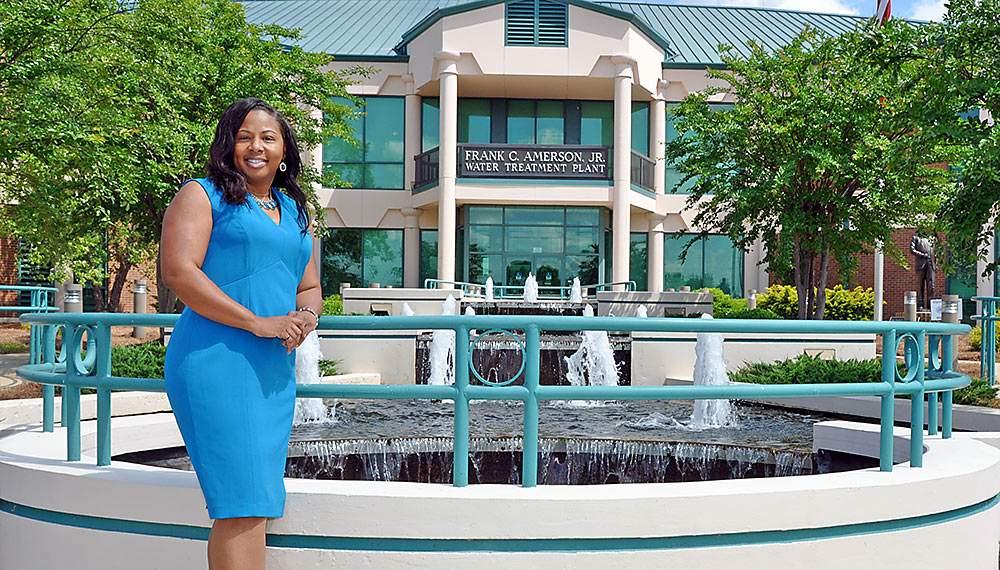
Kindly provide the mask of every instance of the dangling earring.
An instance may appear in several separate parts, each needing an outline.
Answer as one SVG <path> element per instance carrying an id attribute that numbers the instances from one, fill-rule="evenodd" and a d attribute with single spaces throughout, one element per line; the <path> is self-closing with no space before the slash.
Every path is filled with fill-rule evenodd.
<path id="1" fill-rule="evenodd" d="M 279 171 L 283 172 L 287 171 L 287 166 L 285 162 L 283 160 L 279 165 Z"/>

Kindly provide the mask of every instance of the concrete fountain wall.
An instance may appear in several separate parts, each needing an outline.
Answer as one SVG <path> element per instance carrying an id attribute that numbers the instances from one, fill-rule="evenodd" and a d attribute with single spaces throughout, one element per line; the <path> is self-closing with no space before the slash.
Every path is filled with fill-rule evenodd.
<path id="1" fill-rule="evenodd" d="M 998 434 L 959 434 L 953 440 L 926 439 L 925 467 L 917 469 L 900 463 L 891 474 L 870 470 L 803 477 L 662 484 L 524 488 L 493 485 L 458 488 L 442 485 L 299 480 L 289 479 L 286 517 L 270 522 L 269 569 L 339 568 L 391 570 L 421 568 L 539 568 L 552 569 L 661 568 L 820 569 L 932 567 L 977 570 L 998 567 L 1000 456 Z M 117 462 L 106 468 L 94 467 L 95 423 L 83 423 L 83 462 L 65 463 L 65 432 L 45 434 L 36 426 L 3 426 L 0 435 L 0 569 L 203 568 L 208 521 L 194 473 Z M 116 418 L 113 423 L 114 454 L 181 444 L 170 413 Z M 862 452 L 877 448 L 877 430 L 859 423 L 833 422 L 816 426 L 816 442 L 829 448 Z M 896 440 L 897 458 L 905 462 L 907 430 L 899 429 Z"/>

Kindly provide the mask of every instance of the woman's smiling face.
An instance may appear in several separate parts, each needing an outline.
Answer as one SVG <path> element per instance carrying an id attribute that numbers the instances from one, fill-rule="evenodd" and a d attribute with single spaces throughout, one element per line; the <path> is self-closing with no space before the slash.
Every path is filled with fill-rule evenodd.
<path id="1" fill-rule="evenodd" d="M 284 143 L 279 122 L 272 115 L 262 110 L 254 110 L 248 113 L 236 135 L 233 160 L 237 169 L 243 173 L 250 185 L 258 187 L 258 194 L 262 185 L 265 189 L 270 187 L 284 157 Z"/>

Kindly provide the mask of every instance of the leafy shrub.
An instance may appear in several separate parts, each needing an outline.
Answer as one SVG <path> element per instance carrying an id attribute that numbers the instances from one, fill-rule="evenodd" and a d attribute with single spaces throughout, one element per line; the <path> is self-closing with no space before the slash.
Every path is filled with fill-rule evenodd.
<path id="1" fill-rule="evenodd" d="M 770 363 L 751 363 L 729 375 L 732 381 L 759 384 L 843 383 L 868 382 L 881 382 L 881 360 L 826 360 L 816 356 L 811 356 L 803 354 L 791 359 Z"/>
<path id="2" fill-rule="evenodd" d="M 824 318 L 831 320 L 848 320 L 853 321 L 872 320 L 875 304 L 875 294 L 873 288 L 866 289 L 859 287 L 852 289 L 846 289 L 841 285 L 837 285 L 832 289 L 826 290 L 827 297 Z"/>
<path id="3" fill-rule="evenodd" d="M 342 374 L 339 370 L 340 360 L 319 360 L 319 370 L 320 376 L 332 376 Z"/>
<path id="4" fill-rule="evenodd" d="M 322 315 L 343 315 L 343 305 L 341 295 L 331 295 L 323 299 L 323 306 Z"/>
<path id="5" fill-rule="evenodd" d="M 25 353 L 29 351 L 28 345 L 20 342 L 0 342 L 0 354 L 6 354 Z"/>
<path id="6" fill-rule="evenodd" d="M 746 309 L 734 311 L 726 313 L 722 316 L 718 316 L 718 318 L 729 319 L 782 319 L 779 315 L 769 309 L 757 308 L 755 309 Z"/>
<path id="7" fill-rule="evenodd" d="M 997 388 L 989 386 L 988 382 L 980 378 L 973 378 L 970 385 L 955 391 L 953 397 L 953 403 L 966 405 L 987 406 L 996 407 L 997 404 L 996 399 Z"/>
<path id="8" fill-rule="evenodd" d="M 982 347 L 982 335 L 983 331 L 979 325 L 970 331 L 967 338 L 972 350 L 979 351 Z M 1000 347 L 1000 322 L 994 324 L 995 325 L 997 333 L 995 337 L 995 345 L 994 350 Z"/>
<path id="9" fill-rule="evenodd" d="M 748 304 L 746 299 L 735 298 L 722 290 L 717 288 L 710 288 L 706 290 L 713 295 L 713 316 L 717 318 L 733 318 L 728 316 L 731 313 L 738 311 L 743 311 L 747 309 Z"/>
<path id="10" fill-rule="evenodd" d="M 116 376 L 138 378 L 163 378 L 166 347 L 157 341 L 140 344 L 121 346 L 113 346 L 111 351 L 112 367 L 112 373 Z"/>
<path id="11" fill-rule="evenodd" d="M 832 289 L 826 289 L 826 304 L 824 318 L 830 320 L 871 320 L 874 312 L 875 295 L 873 290 L 859 287 L 852 289 L 846 289 L 841 285 L 837 285 Z M 758 297 L 758 307 L 768 309 L 786 319 L 796 319 L 798 314 L 798 299 L 795 287 L 788 285 L 773 285 Z"/>
<path id="12" fill-rule="evenodd" d="M 796 319 L 798 314 L 798 301 L 796 288 L 792 286 L 775 284 L 769 287 L 766 291 L 758 295 L 757 302 L 757 308 L 770 310 L 784 319 Z"/>

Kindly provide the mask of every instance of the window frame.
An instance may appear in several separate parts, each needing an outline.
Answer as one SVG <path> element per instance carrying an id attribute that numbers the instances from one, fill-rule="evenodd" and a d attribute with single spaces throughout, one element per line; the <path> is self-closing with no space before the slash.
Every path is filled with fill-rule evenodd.
<path id="1" fill-rule="evenodd" d="M 328 161 L 324 155 L 322 165 L 324 174 L 327 168 L 335 165 L 343 167 L 355 166 L 361 168 L 361 185 L 339 188 L 345 190 L 388 190 L 401 191 L 406 190 L 406 153 L 405 149 L 406 139 L 406 117 L 405 96 L 356 96 L 364 101 L 364 107 L 354 106 L 361 118 L 361 134 L 355 133 L 355 137 L 360 145 L 361 161 Z M 371 99 L 398 100 L 400 104 L 400 142 L 404 149 L 401 161 L 367 161 L 368 147 L 367 135 L 369 115 L 367 111 L 368 103 Z M 370 183 L 368 171 L 365 167 L 370 166 L 399 166 L 401 170 L 399 186 L 378 186 Z M 335 100 L 339 103 L 349 106 L 354 105 L 352 100 L 336 96 Z"/>

